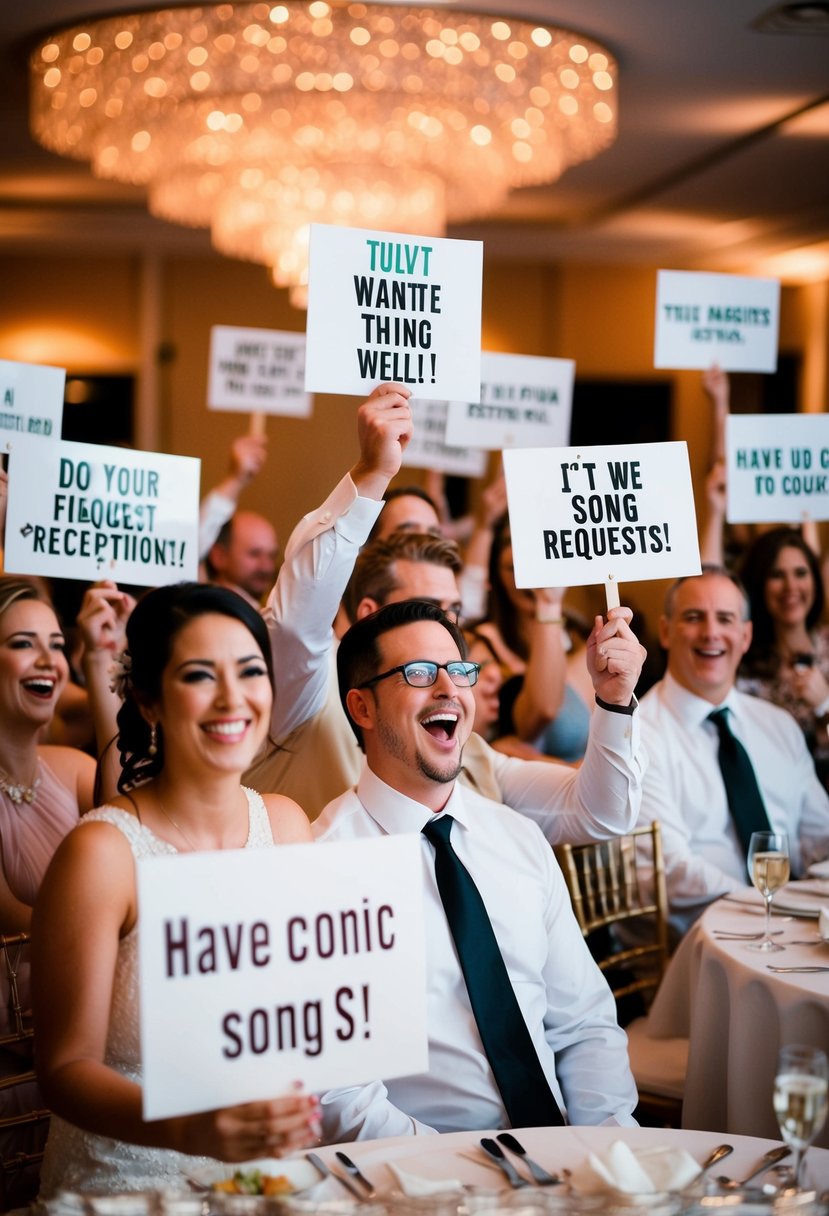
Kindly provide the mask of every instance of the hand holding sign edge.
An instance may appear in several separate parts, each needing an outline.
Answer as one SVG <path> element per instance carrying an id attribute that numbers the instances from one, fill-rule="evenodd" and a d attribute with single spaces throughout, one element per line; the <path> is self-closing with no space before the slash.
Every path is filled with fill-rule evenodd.
<path id="1" fill-rule="evenodd" d="M 630 608 L 623 606 L 608 610 L 607 621 L 601 616 L 597 616 L 587 643 L 586 661 L 596 695 L 609 704 L 629 706 L 647 653 L 630 628 L 632 613 Z"/>

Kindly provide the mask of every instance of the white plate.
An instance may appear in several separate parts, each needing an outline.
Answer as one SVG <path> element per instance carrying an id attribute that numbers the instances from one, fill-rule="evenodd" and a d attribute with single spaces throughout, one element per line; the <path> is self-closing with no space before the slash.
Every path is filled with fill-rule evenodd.
<path id="1" fill-rule="evenodd" d="M 263 1158 L 235 1164 L 216 1162 L 215 1164 L 190 1171 L 186 1177 L 208 1188 L 214 1183 L 232 1178 L 237 1171 L 247 1172 L 258 1169 L 263 1175 L 288 1177 L 294 1189 L 286 1194 L 296 1194 L 306 1190 L 322 1180 L 317 1170 L 305 1158 Z M 262 1196 L 246 1196 L 253 1200 Z M 245 1198 L 240 1195 L 234 1198 Z"/>

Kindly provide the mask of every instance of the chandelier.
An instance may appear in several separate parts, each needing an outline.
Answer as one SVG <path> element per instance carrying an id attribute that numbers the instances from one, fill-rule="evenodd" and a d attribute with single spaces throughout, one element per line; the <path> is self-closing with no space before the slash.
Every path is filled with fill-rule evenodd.
<path id="1" fill-rule="evenodd" d="M 89 161 L 95 175 L 146 187 L 151 214 L 180 224 L 210 228 L 213 246 L 224 254 L 268 265 L 277 285 L 290 287 L 298 303 L 307 279 L 308 225 L 313 222 L 442 236 L 448 225 L 486 215 L 498 207 L 512 188 L 551 183 L 569 166 L 596 155 L 616 138 L 616 63 L 604 47 L 571 31 L 510 17 L 401 5 L 285 0 L 279 3 L 229 3 L 143 12 L 91 21 L 54 33 L 31 54 L 31 126 L 36 139 L 56 153 Z"/>

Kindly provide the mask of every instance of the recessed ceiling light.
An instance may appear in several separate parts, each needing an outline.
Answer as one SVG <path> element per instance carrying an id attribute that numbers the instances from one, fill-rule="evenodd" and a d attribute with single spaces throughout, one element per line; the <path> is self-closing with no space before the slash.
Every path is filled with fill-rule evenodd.
<path id="1" fill-rule="evenodd" d="M 821 0 L 803 0 L 803 2 L 793 2 L 778 6 L 759 17 L 752 23 L 752 27 L 762 33 L 776 34 L 829 35 L 829 3 Z"/>

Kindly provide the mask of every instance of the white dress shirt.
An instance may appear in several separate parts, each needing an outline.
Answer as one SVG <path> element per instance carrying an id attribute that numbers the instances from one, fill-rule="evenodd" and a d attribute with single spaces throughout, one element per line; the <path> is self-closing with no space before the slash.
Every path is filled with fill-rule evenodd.
<path id="1" fill-rule="evenodd" d="M 356 782 L 363 764 L 350 726 L 338 703 L 333 658 L 335 644 L 333 622 L 360 548 L 364 543 L 384 503 L 360 497 L 350 475 L 346 475 L 321 507 L 305 516 L 290 535 L 280 573 L 263 614 L 269 630 L 276 682 L 269 746 L 244 776 L 247 783 L 264 792 L 284 793 L 296 799 L 312 820 L 329 800 Z M 616 713 L 597 707 L 591 718 L 590 734 L 583 764 L 577 769 L 547 761 L 527 761 L 506 756 L 489 747 L 481 737 L 473 735 L 467 745 L 462 780 L 486 797 L 508 805 L 536 820 L 551 843 L 601 840 L 630 830 L 637 819 L 646 760 L 640 737 L 639 714 Z"/>
<path id="2" fill-rule="evenodd" d="M 829 848 L 829 797 L 818 779 L 800 727 L 789 713 L 767 702 L 732 689 L 720 707 L 689 692 L 668 674 L 643 697 L 641 704 L 642 733 L 649 756 L 639 821 L 642 826 L 657 818 L 661 824 L 672 928 L 682 934 L 713 899 L 748 884 L 746 861 L 728 806 L 718 760 L 719 737 L 715 725 L 705 720 L 716 709 L 727 706 L 729 726 L 751 758 L 772 830 L 788 833 L 793 875 L 800 873 L 802 844 L 807 840 L 809 852 Z"/>
<path id="3" fill-rule="evenodd" d="M 456 783 L 444 810 L 456 820 L 451 843 L 481 892 L 519 1004 L 552 1092 L 571 1123 L 596 1124 L 609 1121 L 630 1125 L 638 1096 L 629 1068 L 625 1034 L 617 1025 L 615 1002 L 588 950 L 574 918 L 566 886 L 553 855 L 534 824 Z M 427 944 L 427 1022 L 429 1034 L 429 1073 L 328 1092 L 322 1099 L 324 1139 L 330 1141 L 508 1126 L 507 1116 L 485 1055 L 435 879 L 433 849 L 423 837 L 422 848 Z M 321 841 L 420 832 L 433 812 L 388 786 L 366 767 L 357 786 L 329 805 L 313 827 Z"/>

